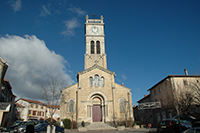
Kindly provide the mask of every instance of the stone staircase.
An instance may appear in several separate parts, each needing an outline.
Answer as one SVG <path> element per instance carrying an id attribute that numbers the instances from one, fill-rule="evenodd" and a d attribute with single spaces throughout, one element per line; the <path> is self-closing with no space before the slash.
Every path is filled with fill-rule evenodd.
<path id="1" fill-rule="evenodd" d="M 91 124 L 87 126 L 87 130 L 117 130 L 117 128 L 110 126 L 102 122 L 95 122 L 91 123 Z"/>

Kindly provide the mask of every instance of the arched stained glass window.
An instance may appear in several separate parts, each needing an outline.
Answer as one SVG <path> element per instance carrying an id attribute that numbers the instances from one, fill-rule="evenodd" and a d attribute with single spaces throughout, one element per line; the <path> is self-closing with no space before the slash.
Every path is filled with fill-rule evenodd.
<path id="1" fill-rule="evenodd" d="M 126 104 L 124 99 L 122 97 L 119 101 L 119 104 L 120 112 L 125 112 L 126 110 L 125 111 Z"/>
<path id="2" fill-rule="evenodd" d="M 89 81 L 90 87 L 94 86 L 93 85 L 93 78 L 91 77 L 90 76 Z"/>
<path id="3" fill-rule="evenodd" d="M 94 82 L 95 86 L 99 86 L 99 76 L 97 75 L 95 75 Z"/>
<path id="4" fill-rule="evenodd" d="M 101 77 L 101 86 L 104 86 L 104 77 Z"/>
<path id="5" fill-rule="evenodd" d="M 95 53 L 100 54 L 100 42 L 98 41 L 96 42 L 97 52 Z"/>
<path id="6" fill-rule="evenodd" d="M 74 101 L 71 99 L 68 104 L 69 112 L 74 112 Z"/>
<path id="7" fill-rule="evenodd" d="M 94 41 L 91 41 L 91 54 L 94 54 Z"/>

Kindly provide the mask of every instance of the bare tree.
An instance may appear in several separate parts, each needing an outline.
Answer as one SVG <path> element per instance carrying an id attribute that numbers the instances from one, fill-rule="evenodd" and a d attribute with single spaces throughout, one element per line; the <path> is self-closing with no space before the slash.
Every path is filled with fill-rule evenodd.
<path id="1" fill-rule="evenodd" d="M 59 105 L 60 103 L 60 97 L 61 91 L 66 85 L 65 86 L 63 81 L 60 81 L 56 79 L 56 78 L 52 76 L 50 80 L 46 83 L 42 83 L 41 85 L 42 87 L 41 91 L 42 99 L 46 101 L 47 105 L 47 106 L 49 109 L 50 114 L 51 118 L 51 126 L 52 124 L 52 119 L 55 112 L 58 108 L 58 106 L 52 106 L 55 105 Z"/>
<path id="2" fill-rule="evenodd" d="M 163 109 L 174 109 L 174 112 L 175 110 L 177 116 L 181 115 L 182 114 L 188 114 L 189 112 L 189 110 L 192 105 L 194 101 L 193 96 L 194 96 L 194 92 L 187 86 L 181 85 L 177 83 L 175 83 L 173 78 L 171 78 L 170 86 L 164 90 L 163 94 L 161 95 L 160 99 L 162 106 Z"/>
<path id="3" fill-rule="evenodd" d="M 163 95 L 164 101 L 162 101 L 162 106 L 164 103 L 164 106 L 162 107 L 174 110 L 177 116 L 179 121 L 180 121 L 180 115 L 184 114 L 188 114 L 190 109 L 190 108 L 194 102 L 194 97 L 193 99 L 194 93 L 188 86 L 182 86 L 178 84 L 175 83 L 173 79 L 171 79 L 171 85 L 170 89 L 166 90 L 166 92 L 164 96 Z M 181 131 L 181 127 L 179 123 L 180 132 Z"/>
<path id="4" fill-rule="evenodd" d="M 189 110 L 191 106 L 193 103 L 193 92 L 189 90 L 185 89 L 184 90 L 180 88 L 178 88 L 178 90 L 173 92 L 173 105 L 177 113 L 177 117 L 178 116 L 182 114 L 188 114 L 189 112 Z"/>
<path id="5" fill-rule="evenodd" d="M 194 104 L 195 105 L 200 106 L 200 80 L 196 80 L 196 82 L 192 82 L 189 86 L 190 90 L 194 92 L 193 98 Z"/>

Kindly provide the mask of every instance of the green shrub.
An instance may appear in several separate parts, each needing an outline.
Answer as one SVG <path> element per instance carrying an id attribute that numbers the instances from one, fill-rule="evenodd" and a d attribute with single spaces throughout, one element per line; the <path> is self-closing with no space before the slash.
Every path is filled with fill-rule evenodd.
<path id="1" fill-rule="evenodd" d="M 82 127 L 85 127 L 85 122 L 83 120 L 81 123 Z"/>
<path id="2" fill-rule="evenodd" d="M 67 118 L 63 120 L 63 122 L 64 128 L 69 129 L 71 128 L 70 124 L 71 126 L 71 120 Z"/>
<path id="3" fill-rule="evenodd" d="M 47 118 L 46 121 L 49 123 L 51 123 L 51 118 Z M 52 124 L 56 124 L 56 119 L 55 121 L 52 117 Z"/>
<path id="4" fill-rule="evenodd" d="M 58 122 L 57 120 L 55 124 L 59 126 L 60 126 L 60 121 L 58 119 Z"/>

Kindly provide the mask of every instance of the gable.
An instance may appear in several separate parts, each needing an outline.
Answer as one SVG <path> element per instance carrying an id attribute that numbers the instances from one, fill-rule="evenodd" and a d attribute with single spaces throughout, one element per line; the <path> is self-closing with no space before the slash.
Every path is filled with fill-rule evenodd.
<path id="1" fill-rule="evenodd" d="M 62 88 L 62 92 L 66 91 L 67 90 L 77 89 L 78 83 L 76 83 L 74 84 L 63 89 Z"/>
<path id="2" fill-rule="evenodd" d="M 102 71 L 115 76 L 115 72 L 110 71 L 96 64 L 91 67 L 83 71 L 77 73 L 81 75 L 89 72 L 95 69 L 98 69 Z"/>
<path id="3" fill-rule="evenodd" d="M 131 89 L 122 85 L 121 85 L 117 83 L 115 83 L 115 88 L 118 89 L 122 89 L 128 91 L 128 92 L 132 90 Z"/>

